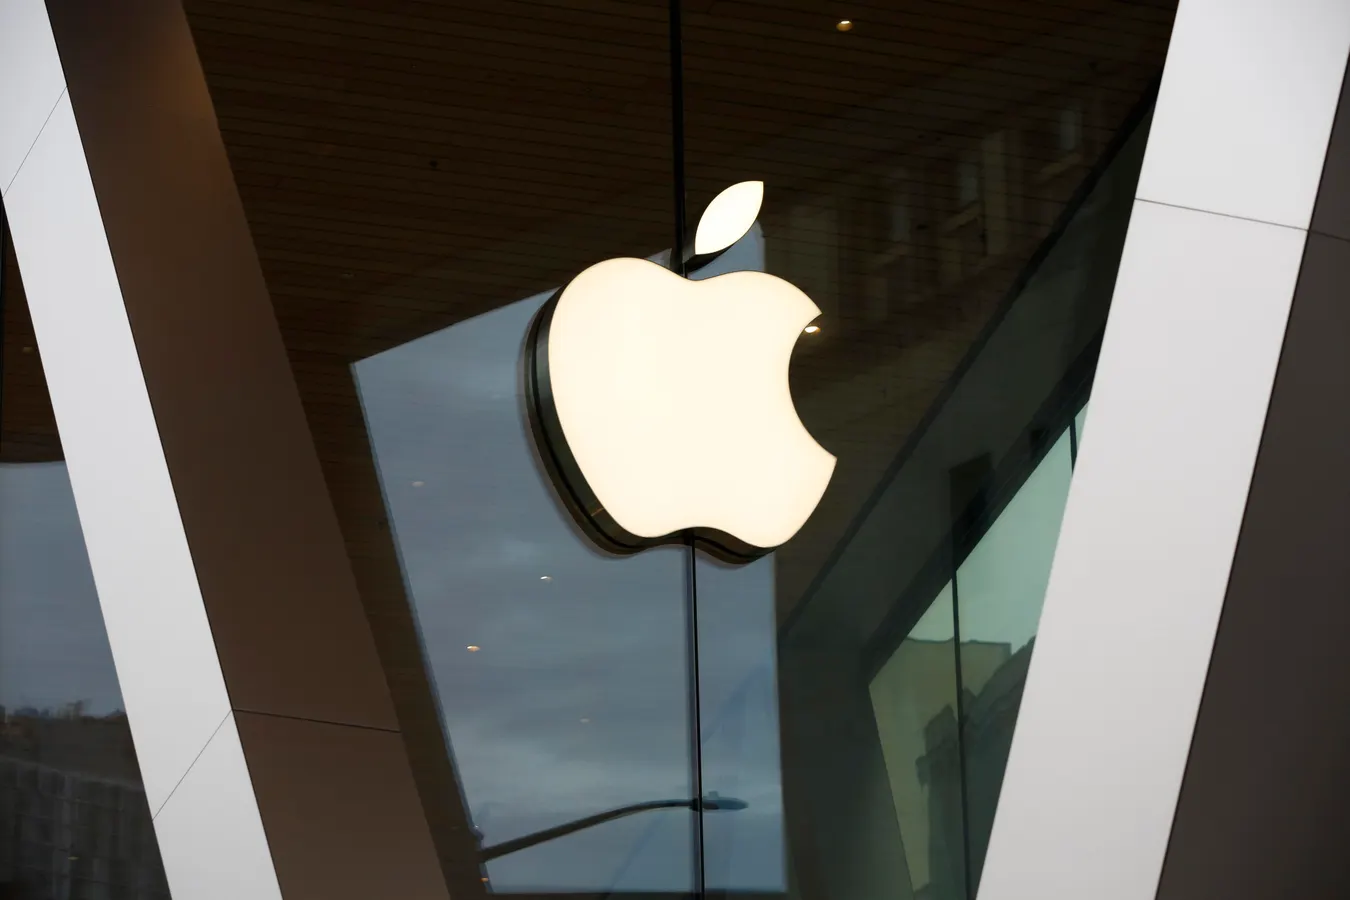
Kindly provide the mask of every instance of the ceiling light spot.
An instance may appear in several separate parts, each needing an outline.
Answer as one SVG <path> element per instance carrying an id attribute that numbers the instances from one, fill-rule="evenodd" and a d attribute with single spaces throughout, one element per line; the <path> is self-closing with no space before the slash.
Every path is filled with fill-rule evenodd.
<path id="1" fill-rule="evenodd" d="M 468 645 L 466 648 L 468 652 L 475 653 L 479 651 L 481 647 L 477 645 Z"/>
<path id="2" fill-rule="evenodd" d="M 850 19 L 842 19 L 837 22 L 835 28 L 841 32 L 851 31 L 855 24 Z"/>
<path id="3" fill-rule="evenodd" d="M 819 326 L 815 324 L 807 325 L 804 331 L 807 334 L 816 334 L 821 330 Z"/>
<path id="4" fill-rule="evenodd" d="M 425 482 L 420 480 L 411 482 L 413 488 L 420 488 L 425 486 Z"/>
<path id="5" fill-rule="evenodd" d="M 552 575 L 541 575 L 540 578 L 541 581 L 548 582 L 552 580 Z"/>

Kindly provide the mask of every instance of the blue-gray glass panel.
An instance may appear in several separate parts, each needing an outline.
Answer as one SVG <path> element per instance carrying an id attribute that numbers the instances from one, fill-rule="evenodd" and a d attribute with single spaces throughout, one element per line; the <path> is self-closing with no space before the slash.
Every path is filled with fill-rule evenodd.
<path id="1" fill-rule="evenodd" d="M 559 506 L 534 457 L 519 390 L 521 345 L 531 318 L 548 295 L 541 294 L 459 323 L 358 363 L 354 369 L 385 499 L 464 801 L 486 849 L 624 806 L 692 797 L 685 626 L 685 550 L 667 547 L 620 559 L 596 551 Z M 555 837 L 488 861 L 485 873 L 494 891 L 688 891 L 692 883 L 692 812 L 676 808 L 646 811 Z"/>

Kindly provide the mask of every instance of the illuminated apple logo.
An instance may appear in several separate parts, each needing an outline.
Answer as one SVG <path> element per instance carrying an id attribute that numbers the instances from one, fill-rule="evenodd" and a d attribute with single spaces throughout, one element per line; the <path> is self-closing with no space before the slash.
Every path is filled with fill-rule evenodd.
<path id="1" fill-rule="evenodd" d="M 539 454 L 565 505 L 588 534 L 609 551 L 627 553 L 691 538 L 726 560 L 749 561 L 792 538 L 813 512 L 831 478 L 836 460 L 808 432 L 795 411 L 789 388 L 789 360 L 796 341 L 821 310 L 796 286 L 764 272 L 738 272 L 692 281 L 650 261 L 616 257 L 586 268 L 542 307 L 531 327 L 525 354 L 526 405 Z M 762 182 L 743 182 L 724 191 L 708 206 L 695 233 L 693 267 L 706 263 L 740 239 L 756 220 L 763 197 Z"/>

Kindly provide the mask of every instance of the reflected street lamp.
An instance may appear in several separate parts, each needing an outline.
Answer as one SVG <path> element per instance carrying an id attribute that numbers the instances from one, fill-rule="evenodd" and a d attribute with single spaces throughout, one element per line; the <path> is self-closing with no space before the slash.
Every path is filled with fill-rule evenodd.
<path id="1" fill-rule="evenodd" d="M 621 807 L 592 815 L 480 849 L 480 859 L 484 862 L 617 819 L 652 810 L 682 808 L 697 811 L 734 811 L 746 809 L 749 803 L 742 800 L 711 793 L 704 797 L 701 803 L 695 800 L 687 799 L 655 800 Z"/>

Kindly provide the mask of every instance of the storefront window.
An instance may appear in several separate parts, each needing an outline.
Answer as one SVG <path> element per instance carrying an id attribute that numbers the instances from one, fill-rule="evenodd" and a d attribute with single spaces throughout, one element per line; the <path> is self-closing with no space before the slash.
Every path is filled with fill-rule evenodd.
<path id="1" fill-rule="evenodd" d="M 354 369 L 396 540 L 465 802 L 485 848 L 621 807 L 690 796 L 683 551 L 663 548 L 625 559 L 608 559 L 577 536 L 537 467 L 517 395 L 519 346 L 545 295 L 503 307 L 357 363 Z M 690 890 L 691 812 L 687 807 L 626 816 L 486 862 L 490 884 L 497 891 Z"/>
<path id="2" fill-rule="evenodd" d="M 1175 2 L 871 5 L 843 22 L 807 4 L 478 2 L 324 4 L 321 14 L 194 0 L 186 4 L 252 231 L 452 895 L 750 892 L 808 898 L 970 898 L 976 891 L 1074 456 L 1122 246 Z M 533 316 L 560 287 L 599 261 L 632 256 L 679 268 L 705 205 L 731 184 L 762 181 L 764 202 L 749 233 L 692 278 L 755 270 L 792 282 L 822 313 L 798 338 L 788 371 L 793 402 L 808 432 L 838 461 L 822 500 L 793 539 L 745 565 L 679 543 L 618 556 L 578 525 L 526 415 L 525 344 Z M 729 390 L 700 402 L 741 411 L 754 401 Z"/>

